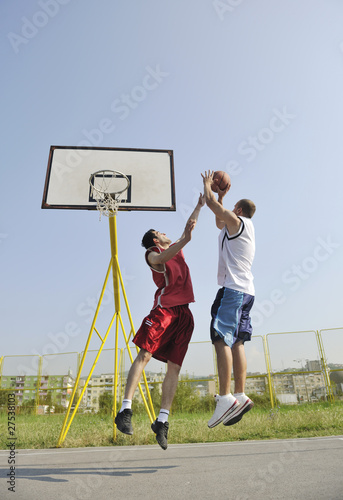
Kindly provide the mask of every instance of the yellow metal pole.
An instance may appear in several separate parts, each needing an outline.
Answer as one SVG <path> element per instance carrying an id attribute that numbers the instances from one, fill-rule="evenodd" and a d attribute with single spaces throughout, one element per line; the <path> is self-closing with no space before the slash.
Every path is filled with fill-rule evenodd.
<path id="1" fill-rule="evenodd" d="M 116 438 L 116 427 L 114 424 L 114 419 L 117 413 L 117 398 L 118 376 L 118 342 L 119 320 L 119 315 L 117 314 L 116 322 L 115 341 L 115 356 L 114 377 L 114 392 L 113 413 L 113 440 L 117 439 Z"/>
<path id="2" fill-rule="evenodd" d="M 40 390 L 41 379 L 42 369 L 42 356 L 39 356 L 38 365 L 37 381 L 36 392 L 36 416 L 38 413 L 39 400 Z"/>
<path id="3" fill-rule="evenodd" d="M 112 265 L 113 287 L 114 294 L 115 310 L 117 314 L 116 322 L 115 341 L 115 352 L 114 375 L 114 386 L 113 417 L 113 440 L 117 439 L 116 438 L 116 428 L 114 420 L 117 412 L 117 394 L 118 372 L 118 329 L 119 325 L 120 305 L 120 294 L 118 274 L 118 266 L 117 264 L 118 260 L 117 237 L 116 215 L 114 212 L 113 215 L 109 217 L 109 225 L 110 239 L 111 251 Z"/>
<path id="4" fill-rule="evenodd" d="M 268 343 L 267 336 L 263 336 L 263 343 L 265 356 L 265 360 L 266 364 L 268 381 L 270 398 L 271 403 L 271 407 L 274 408 L 274 404 L 273 385 L 271 374 L 271 369 L 270 356 Z"/>
<path id="5" fill-rule="evenodd" d="M 118 255 L 116 258 L 117 269 L 121 287 L 126 308 L 130 325 L 131 329 L 130 335 L 129 336 L 127 342 L 130 340 L 131 333 L 134 333 L 135 331 L 133 322 L 130 310 L 126 293 L 122 276 L 120 269 L 118 258 Z"/>
<path id="6" fill-rule="evenodd" d="M 328 369 L 326 361 L 326 357 L 324 347 L 321 336 L 319 331 L 316 331 L 316 335 L 318 347 L 320 354 L 323 375 L 329 401 L 334 403 L 334 397 L 331 385 L 331 381 L 329 376 L 328 373 Z"/>
<path id="7" fill-rule="evenodd" d="M 77 368 L 76 373 L 78 373 L 80 368 L 81 358 L 81 353 L 77 353 Z"/>
<path id="8" fill-rule="evenodd" d="M 115 304 L 115 311 L 119 313 L 120 311 L 120 294 L 118 272 L 118 259 L 117 238 L 117 234 L 116 215 L 114 215 L 109 217 L 110 242 L 111 244 L 112 269 L 113 281 L 114 296 Z"/>

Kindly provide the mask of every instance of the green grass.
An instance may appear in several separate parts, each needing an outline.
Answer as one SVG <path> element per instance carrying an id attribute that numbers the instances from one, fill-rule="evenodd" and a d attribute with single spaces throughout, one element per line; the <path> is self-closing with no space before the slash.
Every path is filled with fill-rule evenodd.
<path id="1" fill-rule="evenodd" d="M 337 402 L 333 404 L 325 403 L 309 404 L 298 406 L 284 406 L 273 410 L 256 407 L 234 426 L 226 427 L 221 424 L 212 430 L 207 427 L 207 421 L 213 413 L 175 413 L 170 416 L 170 427 L 168 439 L 168 443 L 196 443 L 268 439 L 294 438 L 336 435 L 342 434 L 343 424 L 343 402 Z M 16 449 L 27 449 L 50 448 L 56 447 L 64 419 L 63 415 L 40 416 L 28 415 L 17 415 L 15 425 Z M 113 419 L 109 416 L 104 416 L 88 414 L 84 415 L 80 414 L 75 416 L 62 447 L 86 447 L 113 446 Z M 140 413 L 133 416 L 134 436 L 127 436 L 117 432 L 116 446 L 127 445 L 143 445 L 156 444 L 155 437 L 150 428 L 150 423 L 146 414 Z M 5 449 L 8 442 L 7 415 L 0 414 L 0 449 Z"/>

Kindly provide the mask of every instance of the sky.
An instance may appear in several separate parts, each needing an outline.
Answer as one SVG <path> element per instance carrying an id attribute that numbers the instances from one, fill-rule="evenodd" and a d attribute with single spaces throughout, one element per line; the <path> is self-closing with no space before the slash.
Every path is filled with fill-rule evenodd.
<path id="1" fill-rule="evenodd" d="M 152 227 L 178 239 L 203 187 L 201 173 L 208 169 L 228 171 L 233 184 L 223 203 L 230 210 L 241 197 L 254 200 L 257 209 L 253 219 L 256 233 L 256 253 L 253 268 L 256 296 L 252 317 L 255 339 L 247 348 L 250 369 L 263 370 L 262 336 L 269 335 L 273 367 L 301 366 L 305 359 L 318 359 L 314 331 L 343 328 L 341 292 L 343 261 L 342 208 L 343 114 L 343 4 L 338 0 L 166 0 L 96 1 L 88 0 L 19 0 L 0 3 L 2 88 L 1 97 L 1 184 L 0 239 L 1 297 L 0 301 L 1 333 L 0 356 L 5 356 L 4 373 L 23 366 L 31 366 L 40 354 L 51 358 L 49 372 L 62 366 L 63 353 L 83 352 L 95 308 L 110 259 L 109 222 L 94 211 L 42 210 L 41 206 L 50 145 L 76 146 L 87 140 L 90 146 L 174 150 L 176 212 L 118 212 L 117 219 L 119 261 L 135 329 L 151 309 L 155 290 L 140 242 L 144 232 Z M 183 249 L 193 278 L 196 301 L 191 307 L 196 323 L 192 341 L 202 343 L 209 340 L 210 308 L 217 290 L 217 236 L 213 213 L 204 206 L 190 243 Z M 213 358 L 208 342 L 187 354 L 187 370 L 193 373 L 210 372 Z M 343 363 L 342 329 L 324 333 L 328 362 Z M 98 323 L 105 330 L 114 311 L 112 290 L 107 291 Z M 156 75 L 154 87 L 139 92 L 151 71 Z M 111 333 L 104 347 L 113 349 L 115 336 Z M 92 337 L 90 348 L 98 349 L 98 340 Z M 282 336 L 270 335 L 282 332 L 301 332 Z M 119 345 L 124 347 L 123 335 L 119 335 Z M 103 130 L 104 120 L 112 125 Z M 18 354 L 26 358 L 7 358 Z"/>

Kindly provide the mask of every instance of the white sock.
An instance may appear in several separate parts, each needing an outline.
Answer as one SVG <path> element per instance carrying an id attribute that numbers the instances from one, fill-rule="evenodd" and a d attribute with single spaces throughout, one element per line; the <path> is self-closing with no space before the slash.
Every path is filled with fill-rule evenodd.
<path id="1" fill-rule="evenodd" d="M 123 399 L 122 404 L 120 411 L 121 412 L 125 410 L 126 409 L 131 409 L 132 404 L 132 400 L 127 399 Z"/>
<path id="2" fill-rule="evenodd" d="M 233 393 L 228 393 L 230 394 L 220 396 L 220 398 L 223 398 L 229 400 L 234 398 L 235 397 L 231 394 Z"/>
<path id="3" fill-rule="evenodd" d="M 245 393 L 243 392 L 241 393 L 234 393 L 234 397 L 239 400 L 243 400 L 242 399 L 244 400 L 248 398 L 247 397 Z"/>
<path id="4" fill-rule="evenodd" d="M 220 396 L 219 395 L 220 399 L 224 399 L 224 401 L 227 400 L 225 401 L 230 401 L 234 402 L 236 398 L 234 398 L 231 392 L 228 394 L 223 395 L 225 396 Z"/>
<path id="5" fill-rule="evenodd" d="M 158 414 L 157 420 L 164 423 L 168 421 L 169 413 L 169 411 L 161 408 L 160 411 L 159 416 Z"/>

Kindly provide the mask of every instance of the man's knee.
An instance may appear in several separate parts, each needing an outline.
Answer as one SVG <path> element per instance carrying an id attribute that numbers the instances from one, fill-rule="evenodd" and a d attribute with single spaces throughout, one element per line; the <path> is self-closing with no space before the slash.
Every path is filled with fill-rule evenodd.
<path id="1" fill-rule="evenodd" d="M 179 374 L 181 370 L 181 366 L 170 361 L 168 361 L 168 371 L 175 372 L 173 373 Z"/>
<path id="2" fill-rule="evenodd" d="M 238 340 L 237 343 L 236 341 L 232 348 L 233 351 L 244 350 L 244 344 L 242 340 Z"/>
<path id="3" fill-rule="evenodd" d="M 222 352 L 224 350 L 232 350 L 232 348 L 228 345 L 226 343 L 223 338 L 221 338 L 214 342 L 214 346 L 217 353 L 220 352 Z"/>
<path id="4" fill-rule="evenodd" d="M 137 359 L 141 362 L 148 363 L 150 360 L 152 356 L 152 353 L 149 352 L 144 349 L 141 349 L 138 354 L 136 359 Z"/>

